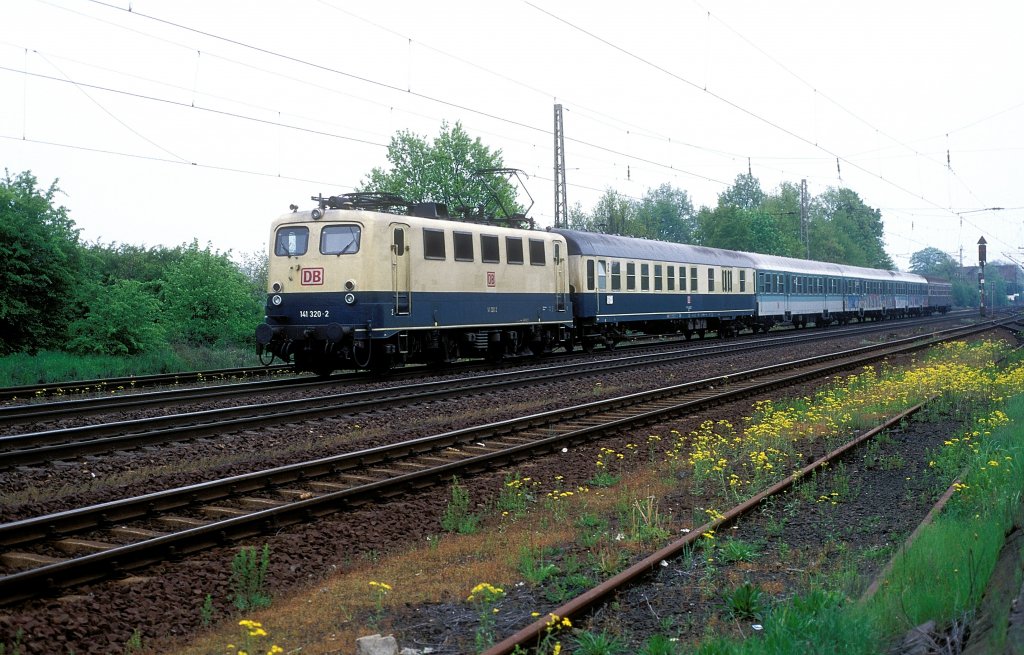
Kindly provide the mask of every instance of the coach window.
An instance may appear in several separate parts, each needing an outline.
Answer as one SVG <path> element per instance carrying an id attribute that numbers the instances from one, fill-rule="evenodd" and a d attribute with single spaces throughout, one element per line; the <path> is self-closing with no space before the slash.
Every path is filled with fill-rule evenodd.
<path id="1" fill-rule="evenodd" d="M 423 241 L 424 255 L 425 259 L 444 260 L 446 258 L 444 232 L 441 230 L 423 229 Z"/>
<path id="2" fill-rule="evenodd" d="M 321 254 L 335 255 L 352 254 L 358 252 L 360 244 L 360 227 L 356 225 L 330 225 L 323 228 L 321 232 L 320 249 Z"/>
<path id="3" fill-rule="evenodd" d="M 308 246 L 308 227 L 283 227 L 278 230 L 275 240 L 275 247 L 274 254 L 277 256 L 298 256 L 303 255 L 307 252 Z"/>
<path id="4" fill-rule="evenodd" d="M 474 261 L 473 240 L 471 233 L 459 232 L 453 232 L 454 257 L 456 261 L 466 261 L 470 262 Z"/>
<path id="5" fill-rule="evenodd" d="M 739 270 L 739 289 L 740 293 L 746 293 L 746 270 Z"/>
<path id="6" fill-rule="evenodd" d="M 698 271 L 697 267 L 690 267 L 690 292 L 694 293 L 698 292 Z"/>
<path id="7" fill-rule="evenodd" d="M 707 269 L 708 276 L 707 274 L 708 293 L 713 293 L 715 290 L 715 270 L 712 266 Z"/>
<path id="8" fill-rule="evenodd" d="M 641 291 L 648 291 L 650 288 L 650 265 L 646 263 L 641 263 Z"/>
<path id="9" fill-rule="evenodd" d="M 598 288 L 600 290 L 607 290 L 607 277 L 606 260 L 597 260 Z"/>
<path id="10" fill-rule="evenodd" d="M 589 259 L 586 262 L 586 289 L 591 292 L 595 287 L 595 260 Z"/>
<path id="11" fill-rule="evenodd" d="M 636 290 L 636 275 L 635 262 L 627 262 L 627 272 L 626 276 L 627 280 L 627 291 L 632 291 Z"/>
<path id="12" fill-rule="evenodd" d="M 617 261 L 613 261 L 611 264 L 611 287 L 613 291 L 621 290 L 621 263 Z"/>
<path id="13" fill-rule="evenodd" d="M 654 291 L 663 291 L 663 266 L 660 264 L 654 264 Z"/>
<path id="14" fill-rule="evenodd" d="M 679 290 L 684 293 L 687 289 L 687 281 L 686 276 L 687 272 L 685 266 L 679 266 Z"/>
<path id="15" fill-rule="evenodd" d="M 484 263 L 500 263 L 499 244 L 499 236 L 480 234 L 481 261 Z"/>
<path id="16" fill-rule="evenodd" d="M 520 237 L 506 237 L 506 256 L 508 264 L 518 264 L 520 265 L 524 263 L 524 254 L 522 238 Z"/>
<path id="17" fill-rule="evenodd" d="M 546 265 L 545 248 L 545 243 L 543 240 L 535 239 L 529 239 L 529 252 L 531 265 L 542 266 Z"/>
<path id="18" fill-rule="evenodd" d="M 670 291 L 675 291 L 675 267 L 670 264 L 667 268 L 666 276 L 667 290 Z"/>

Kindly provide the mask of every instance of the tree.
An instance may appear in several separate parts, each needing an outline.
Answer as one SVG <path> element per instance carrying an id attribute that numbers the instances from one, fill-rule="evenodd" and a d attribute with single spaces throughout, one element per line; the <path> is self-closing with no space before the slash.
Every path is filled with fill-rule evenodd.
<path id="1" fill-rule="evenodd" d="M 884 249 L 883 228 L 880 211 L 866 205 L 853 190 L 845 188 L 830 188 L 814 199 L 811 208 L 812 218 L 810 226 L 812 259 L 880 269 L 891 269 L 895 266 Z"/>
<path id="2" fill-rule="evenodd" d="M 958 267 L 956 261 L 946 253 L 934 247 L 929 247 L 916 252 L 911 256 L 910 265 L 911 272 L 927 276 L 935 276 L 950 280 L 954 279 Z"/>
<path id="3" fill-rule="evenodd" d="M 67 327 L 74 314 L 74 298 L 79 270 L 78 231 L 66 208 L 54 205 L 54 199 L 59 191 L 56 179 L 45 192 L 38 189 L 36 178 L 27 170 L 13 179 L 5 168 L 5 176 L 0 182 L 0 354 L 58 346 L 64 343 Z"/>
<path id="4" fill-rule="evenodd" d="M 595 231 L 611 234 L 637 236 L 635 226 L 637 211 L 636 203 L 627 197 L 610 188 L 607 188 L 594 209 L 591 221 Z"/>
<path id="5" fill-rule="evenodd" d="M 649 188 L 636 211 L 636 221 L 643 234 L 637 234 L 646 238 L 679 243 L 692 243 L 696 225 L 696 220 L 692 203 L 684 190 L 676 189 L 669 184 L 664 184 L 655 189 Z"/>
<path id="6" fill-rule="evenodd" d="M 161 306 L 158 300 L 142 281 L 135 280 L 118 280 L 109 285 L 87 284 L 91 301 L 84 317 L 71 324 L 71 340 L 68 347 L 71 351 L 86 354 L 130 355 L 156 350 L 167 345 L 164 326 L 159 322 Z"/>
<path id="7" fill-rule="evenodd" d="M 765 195 L 760 186 L 759 180 L 750 174 L 738 174 L 733 185 L 718 196 L 718 207 L 728 206 L 746 210 L 752 210 L 760 206 L 765 199 Z"/>
<path id="8" fill-rule="evenodd" d="M 392 166 L 390 171 L 374 167 L 359 191 L 397 194 L 411 202 L 436 202 L 445 204 L 453 212 L 480 213 L 486 216 L 506 216 L 523 211 L 516 201 L 516 188 L 502 176 L 494 173 L 478 175 L 478 171 L 504 167 L 500 149 L 493 152 L 478 139 L 472 140 L 458 121 L 452 129 L 443 121 L 439 135 L 429 144 L 426 139 L 407 130 L 399 131 L 390 141 L 387 157 Z"/>
<path id="9" fill-rule="evenodd" d="M 210 245 L 201 250 L 194 240 L 182 253 L 181 259 L 170 266 L 164 274 L 159 294 L 164 308 L 164 317 L 171 339 L 197 345 L 207 345 L 221 342 L 248 343 L 262 315 L 262 304 L 253 297 L 251 283 L 229 258 L 228 254 L 211 251 Z"/>

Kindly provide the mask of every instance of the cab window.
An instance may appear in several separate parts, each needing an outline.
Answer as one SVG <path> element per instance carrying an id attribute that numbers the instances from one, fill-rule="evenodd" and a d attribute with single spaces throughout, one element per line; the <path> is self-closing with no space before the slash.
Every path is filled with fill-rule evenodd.
<path id="1" fill-rule="evenodd" d="M 293 226 L 291 227 L 283 227 L 278 230 L 276 235 L 274 253 L 277 256 L 298 256 L 303 255 L 307 252 L 308 246 L 309 232 L 307 227 L 301 226 Z"/>
<path id="2" fill-rule="evenodd" d="M 320 247 L 320 253 L 331 255 L 353 254 L 359 251 L 361 232 L 360 227 L 356 225 L 332 225 L 323 227 L 321 232 Z"/>

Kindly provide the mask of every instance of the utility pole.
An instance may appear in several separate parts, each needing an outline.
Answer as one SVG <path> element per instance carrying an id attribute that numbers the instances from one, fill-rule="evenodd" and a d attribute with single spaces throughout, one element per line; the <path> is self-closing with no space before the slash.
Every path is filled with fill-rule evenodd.
<path id="1" fill-rule="evenodd" d="M 562 104 L 554 104 L 554 187 L 555 193 L 554 228 L 568 228 L 566 188 L 563 119 Z"/>
<path id="2" fill-rule="evenodd" d="M 807 180 L 802 178 L 800 190 L 800 232 L 801 238 L 804 242 L 806 251 L 806 259 L 810 260 L 809 237 L 809 233 L 807 207 Z"/>
<path id="3" fill-rule="evenodd" d="M 978 256 L 980 269 L 979 276 L 980 308 L 980 316 L 984 317 L 986 315 L 985 296 L 985 274 L 986 252 L 986 241 L 982 235 L 978 242 Z"/>

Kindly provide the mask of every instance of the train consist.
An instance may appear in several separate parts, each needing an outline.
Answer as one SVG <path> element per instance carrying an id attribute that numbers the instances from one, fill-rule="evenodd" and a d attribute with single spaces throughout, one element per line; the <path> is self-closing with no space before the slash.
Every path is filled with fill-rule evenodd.
<path id="1" fill-rule="evenodd" d="M 950 309 L 951 285 L 912 274 L 562 229 L 533 230 L 451 220 L 442 204 L 408 202 L 383 194 L 350 194 L 320 199 L 316 209 L 283 215 L 272 224 L 266 319 L 255 331 L 259 352 L 294 364 L 295 369 L 325 375 L 336 369 L 385 370 L 408 363 L 442 363 L 465 357 L 482 357 L 497 361 L 507 356 L 546 353 L 558 349 L 612 347 L 630 333 L 732 336 L 742 330 L 766 332 L 776 325 L 804 326 L 925 315 Z"/>

